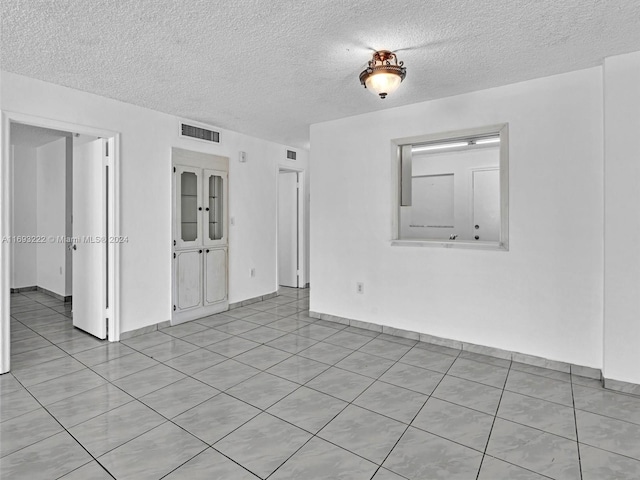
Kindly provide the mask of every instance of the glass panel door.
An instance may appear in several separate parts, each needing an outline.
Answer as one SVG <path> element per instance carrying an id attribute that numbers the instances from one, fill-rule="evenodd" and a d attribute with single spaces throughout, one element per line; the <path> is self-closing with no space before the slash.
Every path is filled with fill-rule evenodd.
<path id="1" fill-rule="evenodd" d="M 176 234 L 179 247 L 193 246 L 199 243 L 199 235 L 201 220 L 201 212 L 199 184 L 199 170 L 188 167 L 177 167 L 177 171 L 176 188 L 177 192 L 176 205 Z"/>
<path id="2" fill-rule="evenodd" d="M 217 175 L 209 175 L 208 178 L 209 183 L 208 194 L 208 234 L 210 240 L 219 240 L 223 238 L 223 182 L 222 177 Z"/>
<path id="3" fill-rule="evenodd" d="M 219 245 L 226 244 L 226 209 L 227 188 L 226 181 L 227 177 L 226 173 L 212 170 L 205 170 L 204 189 L 205 201 L 204 230 L 205 244 L 210 245 Z"/>

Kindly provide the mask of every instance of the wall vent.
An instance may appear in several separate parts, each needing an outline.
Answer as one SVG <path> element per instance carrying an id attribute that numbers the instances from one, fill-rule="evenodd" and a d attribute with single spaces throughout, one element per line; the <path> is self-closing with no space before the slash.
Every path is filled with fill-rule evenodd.
<path id="1" fill-rule="evenodd" d="M 193 138 L 204 141 L 218 143 L 220 142 L 220 136 L 219 132 L 192 125 L 181 123 L 180 136 L 185 137 Z"/>
<path id="2" fill-rule="evenodd" d="M 287 159 L 296 160 L 296 152 L 291 150 L 287 150 Z"/>

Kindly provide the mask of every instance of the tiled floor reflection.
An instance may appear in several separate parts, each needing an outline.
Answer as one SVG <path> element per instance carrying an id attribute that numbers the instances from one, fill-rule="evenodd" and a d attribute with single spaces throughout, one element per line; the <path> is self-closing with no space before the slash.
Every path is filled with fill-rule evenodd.
<path id="1" fill-rule="evenodd" d="M 0 479 L 173 479 L 409 480 L 542 480 L 640 480 L 640 397 L 607 391 L 590 379 L 390 336 L 308 317 L 308 290 L 284 289 L 273 299 L 115 343 L 101 342 L 72 327 L 69 306 L 38 292 L 11 295 L 12 372 L 0 377 Z"/>

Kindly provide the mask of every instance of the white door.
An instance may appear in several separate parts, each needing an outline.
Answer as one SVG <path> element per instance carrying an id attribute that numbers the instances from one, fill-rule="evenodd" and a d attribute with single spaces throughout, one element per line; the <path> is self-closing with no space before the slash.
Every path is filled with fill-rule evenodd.
<path id="1" fill-rule="evenodd" d="M 473 172 L 473 215 L 472 238 L 479 241 L 487 241 L 496 242 L 500 240 L 500 181 L 498 168 L 489 170 L 478 170 Z"/>
<path id="2" fill-rule="evenodd" d="M 72 261 L 72 310 L 74 326 L 83 330 L 101 339 L 105 339 L 107 334 L 105 313 L 106 303 L 106 254 L 107 244 L 104 240 L 106 225 L 106 197 L 105 150 L 107 140 L 99 139 L 76 144 L 74 138 L 73 161 L 73 183 L 72 230 L 74 239 Z"/>
<path id="3" fill-rule="evenodd" d="M 295 172 L 280 172 L 278 176 L 279 180 L 278 193 L 279 191 L 278 206 L 278 277 L 279 285 L 290 287 L 298 287 L 298 278 L 297 274 L 298 266 L 298 209 L 297 178 L 298 174 Z"/>

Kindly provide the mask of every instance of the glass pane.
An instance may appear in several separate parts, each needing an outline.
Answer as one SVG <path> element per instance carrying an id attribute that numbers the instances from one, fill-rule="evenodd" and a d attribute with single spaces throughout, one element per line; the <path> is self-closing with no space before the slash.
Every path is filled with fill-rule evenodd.
<path id="1" fill-rule="evenodd" d="M 215 175 L 210 175 L 208 181 L 209 181 L 208 216 L 208 234 L 210 240 L 218 240 L 222 239 L 224 234 L 223 229 L 223 177 Z"/>
<path id="2" fill-rule="evenodd" d="M 191 172 L 182 172 L 181 177 L 181 193 L 180 204 L 181 212 L 181 239 L 184 241 L 195 241 L 197 238 L 197 218 L 198 213 L 197 200 L 197 177 L 195 173 Z"/>

